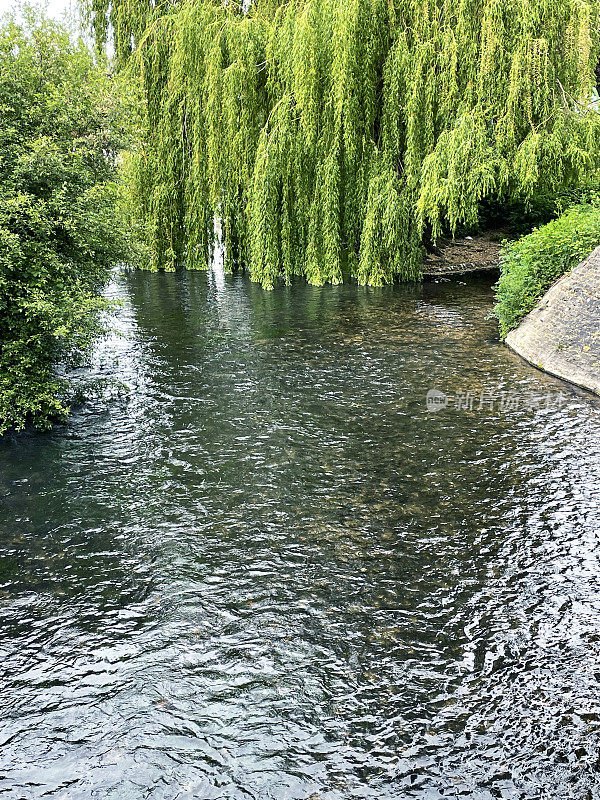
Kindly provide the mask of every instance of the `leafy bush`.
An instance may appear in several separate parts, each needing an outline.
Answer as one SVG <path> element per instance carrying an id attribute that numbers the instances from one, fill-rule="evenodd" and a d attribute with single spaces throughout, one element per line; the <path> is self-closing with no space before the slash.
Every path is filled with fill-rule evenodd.
<path id="1" fill-rule="evenodd" d="M 591 253 L 600 243 L 600 204 L 586 204 L 572 207 L 557 219 L 515 242 L 504 244 L 501 260 L 501 275 L 497 288 L 495 312 L 500 322 L 500 333 L 503 338 L 531 311 L 537 302 L 553 283 Z"/>
<path id="2" fill-rule="evenodd" d="M 52 419 L 66 414 L 65 381 L 57 376 L 56 363 L 76 360 L 84 353 L 99 330 L 100 311 L 105 306 L 100 294 L 112 264 L 127 253 L 116 217 L 116 158 L 123 135 L 114 127 L 119 106 L 111 90 L 110 79 L 81 42 L 73 43 L 64 29 L 27 9 L 23 26 L 8 17 L 0 24 L 0 435 L 10 428 L 21 429 L 28 421 L 40 428 L 48 427 Z"/>

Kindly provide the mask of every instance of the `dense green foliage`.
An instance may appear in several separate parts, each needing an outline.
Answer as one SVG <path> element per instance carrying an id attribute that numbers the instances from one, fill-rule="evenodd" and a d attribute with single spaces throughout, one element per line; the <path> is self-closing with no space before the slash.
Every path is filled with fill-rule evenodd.
<path id="1" fill-rule="evenodd" d="M 106 73 L 96 66 L 86 46 L 70 42 L 67 32 L 27 11 L 24 27 L 7 18 L 0 27 L 0 434 L 9 428 L 21 428 L 28 420 L 40 428 L 65 412 L 64 381 L 57 376 L 55 363 L 73 359 L 87 347 L 98 329 L 99 312 L 103 304 L 98 294 L 107 277 L 109 266 L 123 254 L 123 244 L 116 232 L 114 179 L 116 144 L 113 124 L 116 108 Z"/>
<path id="2" fill-rule="evenodd" d="M 501 275 L 497 288 L 497 302 L 495 310 L 500 322 L 500 332 L 503 337 L 518 324 L 556 280 L 590 254 L 600 243 L 600 203 L 574 206 L 557 219 L 515 242 L 504 246 L 502 256 Z"/>
<path id="3" fill-rule="evenodd" d="M 105 41 L 108 19 L 113 25 L 118 64 L 128 64 L 140 81 L 144 110 L 142 146 L 130 164 L 135 204 L 151 246 L 153 267 L 206 267 L 214 241 L 214 218 L 220 217 L 230 266 L 247 268 L 252 278 L 267 287 L 298 274 L 317 284 L 353 277 L 368 285 L 419 277 L 422 237 L 476 223 L 482 201 L 525 209 L 537 198 L 577 184 L 598 167 L 600 115 L 591 101 L 598 55 L 599 0 L 289 0 L 258 0 L 247 7 L 218 0 L 190 0 L 145 2 L 86 0 L 99 44 Z"/>

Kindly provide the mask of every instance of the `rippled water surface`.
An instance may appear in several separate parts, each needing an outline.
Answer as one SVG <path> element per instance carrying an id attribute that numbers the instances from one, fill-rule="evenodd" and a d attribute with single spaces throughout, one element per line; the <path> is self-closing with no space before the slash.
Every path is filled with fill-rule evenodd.
<path id="1" fill-rule="evenodd" d="M 204 275 L 121 274 L 113 290 L 126 300 L 115 321 L 119 332 L 99 347 L 94 372 L 119 379 L 130 389 L 122 398 L 97 397 L 47 436 L 20 435 L 0 444 L 0 796 L 9 800 L 34 798 L 328 800 L 356 799 L 521 798 L 593 800 L 600 797 L 600 403 L 528 367 L 497 343 L 489 282 L 427 284 L 420 288 L 294 287 L 268 293 L 242 279 Z M 426 410 L 425 396 L 429 389 L 472 393 L 436 413 Z M 481 391 L 492 395 L 480 410 Z M 545 402 L 526 403 L 532 392 Z"/>

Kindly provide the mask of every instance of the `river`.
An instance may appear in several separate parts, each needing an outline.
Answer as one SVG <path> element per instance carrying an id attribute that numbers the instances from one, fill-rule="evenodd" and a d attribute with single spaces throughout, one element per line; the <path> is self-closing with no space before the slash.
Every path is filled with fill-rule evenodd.
<path id="1" fill-rule="evenodd" d="M 600 796 L 600 401 L 528 367 L 498 342 L 489 280 L 476 279 L 380 289 L 295 286 L 266 292 L 242 278 L 209 273 L 158 274 L 121 272 L 110 291 L 124 300 L 111 335 L 98 347 L 90 374 L 123 382 L 125 393 L 108 386 L 49 434 L 11 436 L 0 445 L 0 793 L 2 799 L 203 800 L 415 800 L 519 798 L 594 800 Z M 426 405 L 428 391 L 437 390 L 437 405 Z"/>

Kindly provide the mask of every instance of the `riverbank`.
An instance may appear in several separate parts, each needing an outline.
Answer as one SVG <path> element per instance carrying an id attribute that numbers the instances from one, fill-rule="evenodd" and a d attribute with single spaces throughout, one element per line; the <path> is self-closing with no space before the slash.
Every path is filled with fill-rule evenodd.
<path id="1" fill-rule="evenodd" d="M 428 253 L 423 263 L 423 278 L 428 279 L 468 274 L 487 273 L 499 273 L 501 244 L 507 233 L 499 230 L 490 230 L 480 235 L 452 240 L 448 239 L 440 239 L 435 248 L 434 252 Z"/>
<path id="2" fill-rule="evenodd" d="M 517 328 L 507 335 L 505 344 L 530 363 L 550 374 L 600 395 L 600 247 L 569 273 L 556 282 Z"/>

